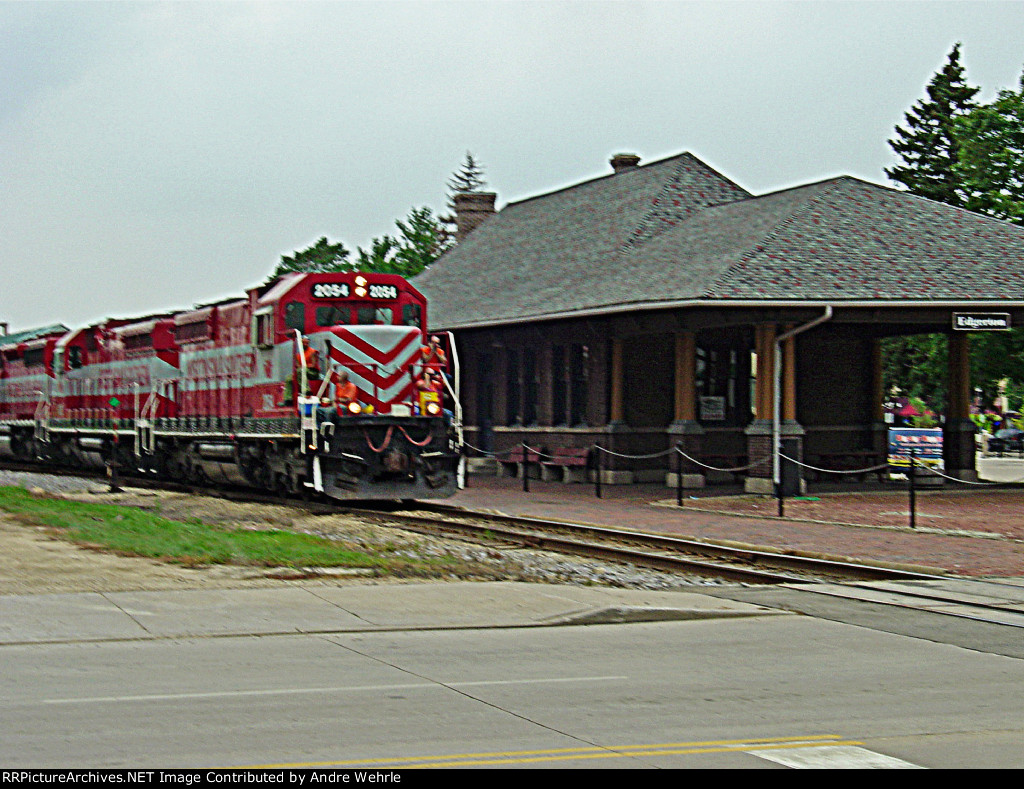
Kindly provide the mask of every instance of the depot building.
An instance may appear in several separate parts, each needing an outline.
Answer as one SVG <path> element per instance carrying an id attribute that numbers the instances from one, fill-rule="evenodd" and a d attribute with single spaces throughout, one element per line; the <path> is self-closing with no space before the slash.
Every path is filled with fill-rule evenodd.
<path id="1" fill-rule="evenodd" d="M 466 439 L 479 456 L 499 454 L 522 444 L 543 449 L 602 447 L 610 451 L 602 465 L 605 482 L 656 481 L 672 470 L 666 455 L 641 459 L 677 445 L 686 455 L 685 484 L 701 484 L 711 468 L 742 467 L 747 491 L 771 492 L 773 436 L 780 436 L 788 454 L 811 466 L 884 462 L 888 436 L 883 411 L 880 340 L 895 335 L 946 333 L 949 338 L 949 402 L 943 425 L 945 473 L 965 479 L 975 478 L 974 426 L 969 419 L 969 338 L 972 332 L 1024 324 L 1024 228 L 845 175 L 756 196 L 688 152 L 646 164 L 634 155 L 616 154 L 606 175 L 495 209 L 496 194 L 478 193 L 456 196 L 460 242 L 413 282 L 429 299 L 431 329 L 453 331 L 459 352 Z"/>

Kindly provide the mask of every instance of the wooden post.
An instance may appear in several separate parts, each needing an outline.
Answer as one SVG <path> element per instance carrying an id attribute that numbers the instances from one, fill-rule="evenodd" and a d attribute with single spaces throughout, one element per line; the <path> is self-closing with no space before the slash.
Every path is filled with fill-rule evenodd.
<path id="1" fill-rule="evenodd" d="M 610 389 L 611 390 L 609 422 L 622 422 L 624 418 L 624 381 L 623 358 L 623 343 L 621 338 L 613 338 L 611 342 L 611 352 Z"/>

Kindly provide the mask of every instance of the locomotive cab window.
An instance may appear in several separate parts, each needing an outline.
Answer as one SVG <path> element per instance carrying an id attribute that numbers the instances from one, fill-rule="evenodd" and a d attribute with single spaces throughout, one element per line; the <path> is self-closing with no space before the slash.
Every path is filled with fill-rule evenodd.
<path id="1" fill-rule="evenodd" d="M 285 325 L 289 328 L 305 332 L 305 305 L 301 302 L 293 301 L 285 304 L 284 318 Z"/>
<path id="2" fill-rule="evenodd" d="M 274 340 L 274 335 L 273 312 L 269 311 L 261 314 L 257 314 L 254 318 L 253 340 L 260 347 L 267 348 L 273 346 Z"/>
<path id="3" fill-rule="evenodd" d="M 402 323 L 407 326 L 419 327 L 421 325 L 422 315 L 421 305 L 417 304 L 405 304 L 402 308 Z"/>
<path id="4" fill-rule="evenodd" d="M 316 325 L 319 327 L 328 327 L 336 325 L 342 325 L 350 323 L 350 311 L 348 306 L 321 306 L 316 308 Z"/>
<path id="5" fill-rule="evenodd" d="M 357 323 L 360 325 L 368 325 L 383 324 L 388 325 L 392 323 L 392 312 L 390 307 L 375 307 L 371 305 L 357 307 Z"/>

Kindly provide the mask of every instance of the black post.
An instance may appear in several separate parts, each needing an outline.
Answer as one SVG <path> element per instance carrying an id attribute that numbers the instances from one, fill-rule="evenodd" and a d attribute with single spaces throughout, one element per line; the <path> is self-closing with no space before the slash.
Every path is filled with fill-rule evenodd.
<path id="1" fill-rule="evenodd" d="M 522 442 L 523 454 L 523 492 L 529 492 L 529 451 L 526 443 Z"/>
<path id="2" fill-rule="evenodd" d="M 107 466 L 109 481 L 109 492 L 114 493 L 123 491 L 119 484 L 118 467 L 119 467 L 118 458 L 119 445 L 118 436 L 115 428 L 111 453 L 111 458 Z"/>
<path id="3" fill-rule="evenodd" d="M 680 447 L 680 442 L 677 442 L 675 450 L 676 461 L 675 465 L 676 467 L 677 483 L 676 488 L 677 506 L 681 507 L 683 503 L 682 496 L 683 484 L 682 486 L 683 459 Z"/>
<path id="4" fill-rule="evenodd" d="M 916 474 L 915 460 L 916 452 L 912 446 L 909 452 L 909 507 L 910 529 L 916 529 L 916 484 L 915 480 Z"/>
<path id="5" fill-rule="evenodd" d="M 596 473 L 595 478 L 595 494 L 597 498 L 602 498 L 602 490 L 601 486 L 602 482 L 603 458 L 602 448 L 600 444 L 595 444 Z"/>

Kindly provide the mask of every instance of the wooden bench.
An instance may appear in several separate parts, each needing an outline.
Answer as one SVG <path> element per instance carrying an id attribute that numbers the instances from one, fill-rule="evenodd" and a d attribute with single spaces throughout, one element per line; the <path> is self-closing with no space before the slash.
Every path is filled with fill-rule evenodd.
<path id="1" fill-rule="evenodd" d="M 815 479 L 819 481 L 825 477 L 846 478 L 854 478 L 858 481 L 862 481 L 867 473 L 874 473 L 880 482 L 888 472 L 887 466 L 869 472 L 860 470 L 883 465 L 887 460 L 886 456 L 873 451 L 846 451 L 848 452 L 820 453 L 810 456 L 809 464 L 826 470 L 821 472 L 813 469 L 806 469 L 807 473 L 814 475 Z M 847 473 L 855 470 L 860 472 L 856 474 Z"/>
<path id="2" fill-rule="evenodd" d="M 498 476 L 522 478 L 523 468 L 528 460 L 531 470 L 531 478 L 540 478 L 540 463 L 544 449 L 539 447 L 540 453 L 533 447 L 529 452 L 525 452 L 522 446 L 518 446 L 509 452 L 497 455 L 498 465 Z"/>
<path id="3" fill-rule="evenodd" d="M 541 461 L 541 478 L 546 481 L 560 480 L 565 483 L 576 482 L 587 482 L 587 472 L 590 449 L 584 449 L 560 447 L 554 449 L 548 456 Z"/>

